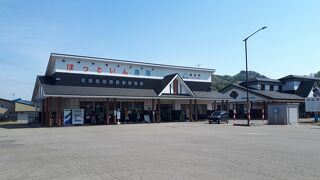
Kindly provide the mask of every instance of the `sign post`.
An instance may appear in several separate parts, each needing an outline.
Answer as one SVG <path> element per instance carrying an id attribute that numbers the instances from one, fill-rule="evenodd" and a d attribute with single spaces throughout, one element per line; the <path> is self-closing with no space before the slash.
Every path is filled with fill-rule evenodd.
<path id="1" fill-rule="evenodd" d="M 119 108 L 116 112 L 117 124 L 121 124 L 119 120 L 121 119 L 121 112 Z"/>
<path id="2" fill-rule="evenodd" d="M 64 109 L 64 125 L 71 125 L 72 123 L 72 109 Z"/>
<path id="3" fill-rule="evenodd" d="M 305 98 L 305 108 L 306 112 L 314 112 L 315 116 L 314 118 L 316 123 L 317 122 L 319 121 L 318 113 L 320 112 L 320 97 L 307 97 L 309 98 Z"/>
<path id="4" fill-rule="evenodd" d="M 82 109 L 73 109 L 72 112 L 72 124 L 75 125 L 80 125 L 84 124 L 84 110 Z"/>

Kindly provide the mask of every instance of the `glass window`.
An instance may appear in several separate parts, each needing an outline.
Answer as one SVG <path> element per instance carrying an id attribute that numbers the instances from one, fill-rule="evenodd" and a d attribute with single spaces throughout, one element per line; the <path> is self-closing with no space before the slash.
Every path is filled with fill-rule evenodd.
<path id="1" fill-rule="evenodd" d="M 261 90 L 265 90 L 265 85 L 263 83 L 261 86 Z"/>
<path id="2" fill-rule="evenodd" d="M 111 78 L 109 81 L 109 84 L 113 84 L 113 80 Z"/>
<path id="3" fill-rule="evenodd" d="M 85 78 L 81 78 L 81 83 L 85 83 L 86 81 L 86 79 Z"/>
<path id="4" fill-rule="evenodd" d="M 128 81 L 128 85 L 132 85 L 132 81 Z"/>
<path id="5" fill-rule="evenodd" d="M 126 85 L 126 81 L 122 81 L 122 85 Z"/>
<path id="6" fill-rule="evenodd" d="M 88 81 L 90 84 L 94 82 L 93 81 L 92 79 L 88 79 Z"/>
<path id="7" fill-rule="evenodd" d="M 145 76 L 151 76 L 151 71 L 150 70 L 146 70 L 145 72 Z"/>
<path id="8" fill-rule="evenodd" d="M 101 82 L 104 84 L 106 84 L 107 81 L 105 79 Z"/>
<path id="9" fill-rule="evenodd" d="M 120 81 L 118 80 L 116 80 L 116 84 L 119 85 L 120 83 Z"/>
<path id="10" fill-rule="evenodd" d="M 140 86 L 143 86 L 143 81 L 140 81 Z"/>
<path id="11" fill-rule="evenodd" d="M 136 81 L 134 81 L 134 85 L 137 86 L 138 84 L 138 82 Z"/>
<path id="12" fill-rule="evenodd" d="M 135 69 L 134 74 L 135 75 L 140 75 L 140 70 L 139 69 Z"/>
<path id="13" fill-rule="evenodd" d="M 97 85 L 98 84 L 100 83 L 100 79 L 96 79 L 95 81 Z"/>
<path id="14" fill-rule="evenodd" d="M 273 91 L 274 90 L 274 86 L 272 85 L 270 85 L 270 91 Z"/>

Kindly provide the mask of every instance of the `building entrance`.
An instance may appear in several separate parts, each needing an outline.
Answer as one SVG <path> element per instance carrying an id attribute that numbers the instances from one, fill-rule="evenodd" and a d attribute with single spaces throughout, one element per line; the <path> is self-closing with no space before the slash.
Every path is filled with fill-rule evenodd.
<path id="1" fill-rule="evenodd" d="M 160 111 L 161 121 L 164 122 L 168 122 L 172 121 L 172 104 L 161 104 L 160 107 Z"/>
<path id="2" fill-rule="evenodd" d="M 106 109 L 105 102 L 95 102 L 85 101 L 81 101 L 80 104 L 80 109 L 84 109 L 84 124 L 104 124 L 105 117 L 106 113 Z"/>

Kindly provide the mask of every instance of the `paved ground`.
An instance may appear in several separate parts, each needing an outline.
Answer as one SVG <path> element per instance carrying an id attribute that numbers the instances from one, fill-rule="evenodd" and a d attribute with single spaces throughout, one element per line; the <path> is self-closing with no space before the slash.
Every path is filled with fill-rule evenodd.
<path id="1" fill-rule="evenodd" d="M 245 127 L 222 124 L 208 124 L 203 122 L 195 123 L 171 123 L 81 127 L 47 128 L 18 128 L 7 126 L 0 126 L 0 179 L 144 179 L 162 179 L 245 179 L 320 179 L 320 127 L 309 125 L 277 126 L 263 126 Z"/>

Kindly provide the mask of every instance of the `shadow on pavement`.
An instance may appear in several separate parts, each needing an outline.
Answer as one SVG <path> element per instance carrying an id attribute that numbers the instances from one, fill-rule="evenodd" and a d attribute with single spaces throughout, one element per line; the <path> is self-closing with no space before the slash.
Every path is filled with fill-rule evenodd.
<path id="1" fill-rule="evenodd" d="M 42 124 L 21 124 L 15 123 L 9 124 L 5 123 L 7 124 L 0 124 L 0 128 L 9 129 L 16 129 L 31 128 L 41 128 L 46 127 L 41 125 Z"/>

